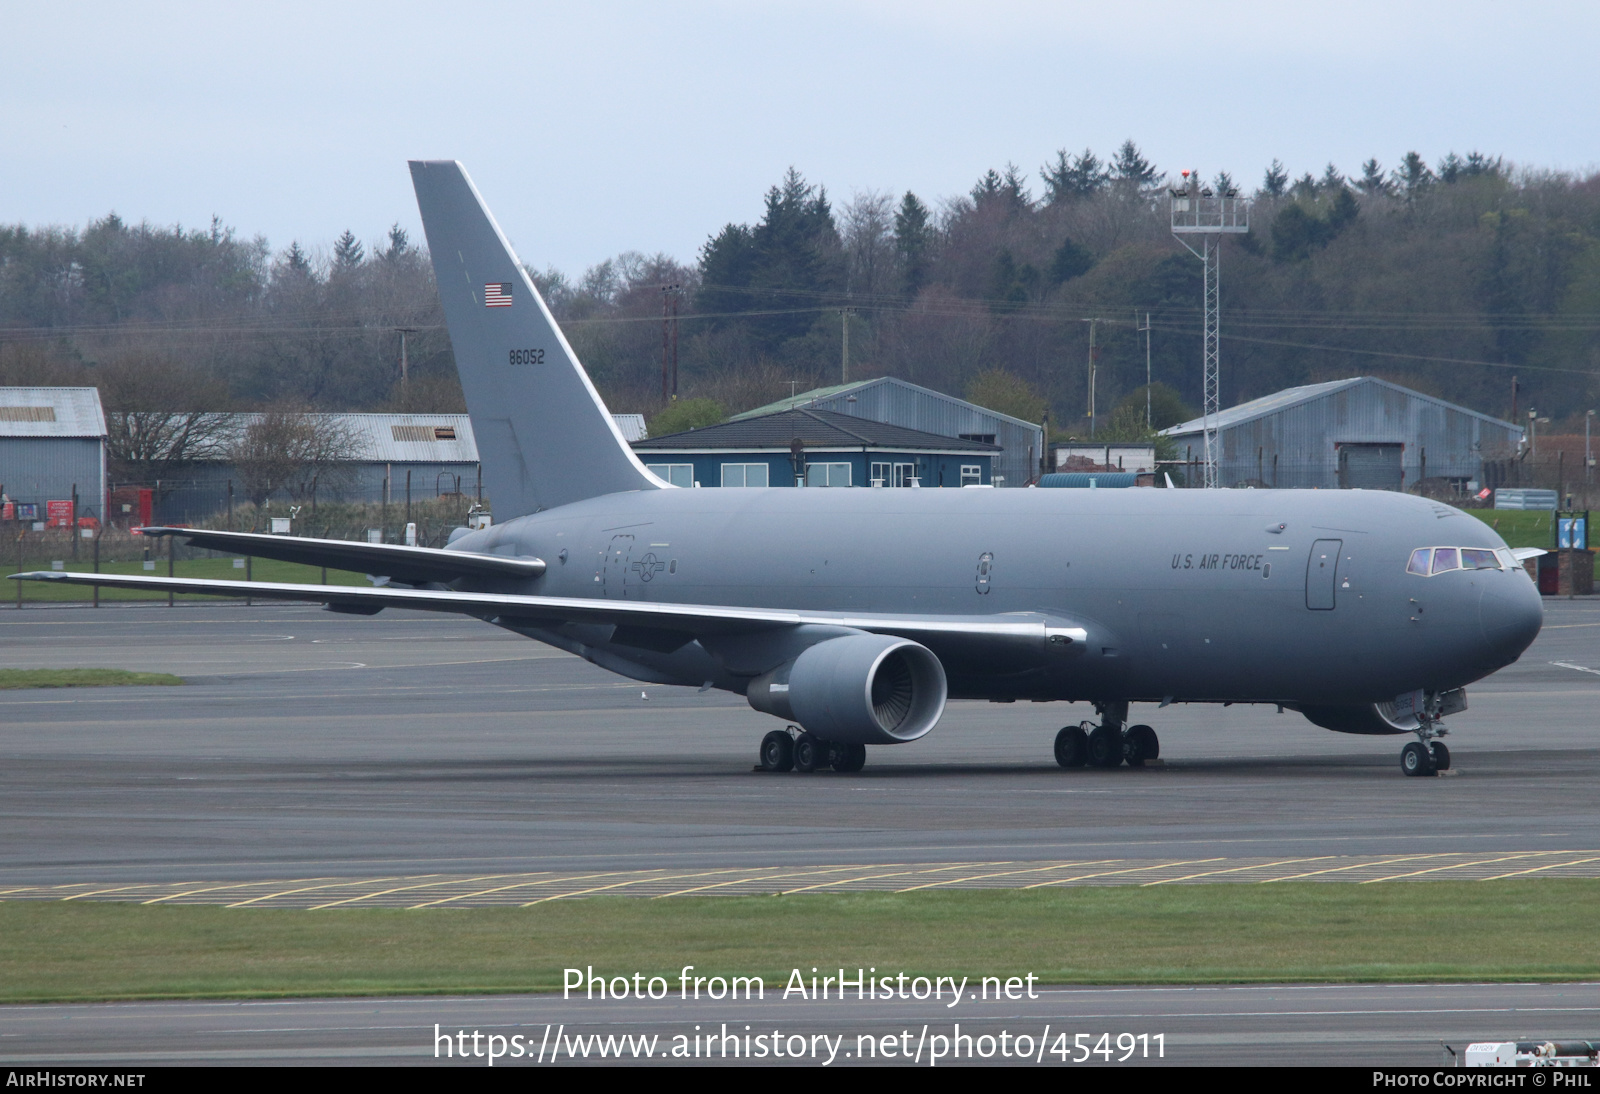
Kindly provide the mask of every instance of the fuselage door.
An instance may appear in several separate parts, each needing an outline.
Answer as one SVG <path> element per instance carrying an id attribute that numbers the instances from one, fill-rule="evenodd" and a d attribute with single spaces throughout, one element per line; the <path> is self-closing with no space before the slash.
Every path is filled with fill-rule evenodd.
<path id="1" fill-rule="evenodd" d="M 1312 610 L 1332 610 L 1335 606 L 1335 589 L 1343 540 L 1319 539 L 1313 544 L 1308 561 L 1306 576 L 1306 607 Z"/>
<path id="2" fill-rule="evenodd" d="M 626 598 L 628 594 L 627 585 L 631 553 L 635 539 L 634 535 L 622 534 L 612 536 L 606 552 L 602 572 L 602 595 L 607 598 L 620 599 Z"/>

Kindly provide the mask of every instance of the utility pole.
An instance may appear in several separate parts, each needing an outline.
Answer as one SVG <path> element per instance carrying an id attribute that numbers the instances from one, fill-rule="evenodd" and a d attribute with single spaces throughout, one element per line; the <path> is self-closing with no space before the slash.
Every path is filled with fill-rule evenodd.
<path id="1" fill-rule="evenodd" d="M 1584 506 L 1585 510 L 1589 510 L 1589 496 L 1592 483 L 1592 470 L 1594 466 L 1594 460 L 1591 447 L 1591 424 L 1595 415 L 1595 411 L 1591 409 L 1586 412 L 1585 421 L 1585 477 Z"/>
<path id="2" fill-rule="evenodd" d="M 416 328 L 394 328 L 400 335 L 400 364 L 402 399 L 404 399 L 407 390 L 408 376 L 407 336 L 411 333 L 416 333 Z"/>
<path id="3" fill-rule="evenodd" d="M 848 383 L 849 359 L 849 319 L 853 308 L 847 306 L 840 309 L 842 334 L 841 383 Z"/>
<path id="4" fill-rule="evenodd" d="M 675 402 L 677 398 L 678 379 L 677 326 L 679 284 L 673 283 L 661 287 L 663 303 L 662 352 L 662 402 Z"/>
<path id="5" fill-rule="evenodd" d="M 1097 360 L 1096 333 L 1098 318 L 1083 320 L 1089 324 L 1089 341 L 1087 391 L 1089 434 L 1092 440 L 1095 434 L 1095 404 Z"/>
<path id="6" fill-rule="evenodd" d="M 1171 191 L 1169 201 L 1171 231 L 1188 250 L 1203 261 L 1204 277 L 1202 362 L 1203 377 L 1204 456 L 1204 486 L 1209 489 L 1218 487 L 1218 445 L 1216 419 L 1220 412 L 1220 310 L 1219 265 L 1221 237 L 1225 234 L 1243 234 L 1249 232 L 1248 203 L 1229 193 L 1214 195 L 1202 186 L 1197 172 L 1186 170 L 1181 172 L 1186 184 L 1185 189 Z M 1197 250 L 1186 238 L 1192 235 L 1200 236 L 1201 247 Z"/>
<path id="7" fill-rule="evenodd" d="M 1153 419 L 1151 405 L 1151 388 L 1152 384 L 1151 359 L 1151 328 L 1150 313 L 1147 312 L 1143 326 L 1138 328 L 1146 333 L 1147 353 L 1147 376 L 1146 391 L 1147 413 L 1147 430 L 1153 429 Z"/>

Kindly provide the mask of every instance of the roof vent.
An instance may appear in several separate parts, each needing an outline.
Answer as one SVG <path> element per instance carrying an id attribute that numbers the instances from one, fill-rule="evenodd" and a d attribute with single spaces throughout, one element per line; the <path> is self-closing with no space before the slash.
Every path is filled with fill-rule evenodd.
<path id="1" fill-rule="evenodd" d="M 391 425 L 393 440 L 408 442 L 430 442 L 439 439 L 436 435 L 438 431 L 434 427 L 415 425 L 397 425 Z"/>

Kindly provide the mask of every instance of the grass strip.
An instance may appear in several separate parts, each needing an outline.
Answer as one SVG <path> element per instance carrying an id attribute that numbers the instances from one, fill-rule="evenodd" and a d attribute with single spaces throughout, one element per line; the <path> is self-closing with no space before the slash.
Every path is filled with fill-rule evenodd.
<path id="1" fill-rule="evenodd" d="M 1181 984 L 1264 982 L 1559 981 L 1600 977 L 1600 936 L 1592 927 L 1600 880 L 1546 879 L 1536 881 L 1213 885 L 649 899 L 616 897 L 557 901 L 527 909 L 405 910 L 346 908 L 313 911 L 79 902 L 0 902 L 0 1001 L 559 991 L 563 968 L 594 966 L 597 975 L 662 975 L 676 988 L 681 966 L 694 965 L 696 975 L 759 976 L 778 994 L 793 970 L 877 968 L 879 974 L 1036 975 L 1042 983 Z"/>
<path id="2" fill-rule="evenodd" d="M 0 689 L 131 686 L 175 686 L 184 684 L 183 679 L 170 674 L 99 668 L 78 668 L 74 669 L 0 669 Z"/>

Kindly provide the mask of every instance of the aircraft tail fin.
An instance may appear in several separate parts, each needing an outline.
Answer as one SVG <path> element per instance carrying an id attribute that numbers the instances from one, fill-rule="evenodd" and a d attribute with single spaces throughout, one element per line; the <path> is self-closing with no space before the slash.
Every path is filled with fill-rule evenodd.
<path id="1" fill-rule="evenodd" d="M 484 479 L 497 521 L 605 494 L 667 486 L 644 468 L 620 433 L 600 397 L 463 167 L 456 161 L 410 161 L 410 167 L 442 305 L 482 464 Z"/>

